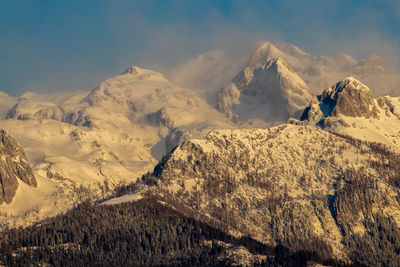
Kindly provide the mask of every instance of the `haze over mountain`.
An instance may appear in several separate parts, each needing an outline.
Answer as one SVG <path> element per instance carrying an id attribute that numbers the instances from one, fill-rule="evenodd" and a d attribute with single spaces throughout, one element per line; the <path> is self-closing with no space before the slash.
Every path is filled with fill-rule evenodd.
<path id="1" fill-rule="evenodd" d="M 217 90 L 221 87 L 225 87 L 228 83 L 224 84 L 214 84 L 210 82 L 209 77 L 215 77 L 220 72 L 216 66 L 222 66 L 231 65 L 231 71 L 243 72 L 246 67 L 249 72 L 262 66 L 272 59 L 279 59 L 283 62 L 304 81 L 309 88 L 312 94 L 318 94 L 321 90 L 346 77 L 352 76 L 362 81 L 370 87 L 374 96 L 382 96 L 387 95 L 396 96 L 400 96 L 400 74 L 395 70 L 387 66 L 382 58 L 376 55 L 372 55 L 368 57 L 357 60 L 350 55 L 341 53 L 331 57 L 324 56 L 316 57 L 300 49 L 296 46 L 292 44 L 264 42 L 252 53 L 245 63 L 239 61 L 233 64 L 231 59 L 220 53 L 215 51 L 200 55 L 196 58 L 191 59 L 180 65 L 181 69 L 186 66 L 185 71 L 190 75 L 181 75 L 179 78 L 181 83 L 188 85 L 192 85 L 194 81 L 203 81 L 203 87 Z M 222 78 L 226 76 L 225 71 L 223 74 L 219 74 Z M 230 79 L 233 80 L 234 74 L 233 73 Z M 208 61 L 208 65 L 204 63 Z"/>
<path id="2" fill-rule="evenodd" d="M 197 56 L 174 67 L 167 72 L 167 77 L 176 84 L 189 88 L 196 89 L 199 93 L 213 96 L 215 93 L 216 88 L 220 88 L 225 86 L 239 70 L 241 64 L 225 54 L 225 53 L 219 50 L 215 50 L 198 55 Z M 211 100 L 215 102 L 215 99 Z"/>
<path id="3" fill-rule="evenodd" d="M 187 58 L 209 51 L 220 50 L 235 58 L 249 55 L 257 42 L 264 39 L 276 42 L 294 43 L 313 55 L 327 55 L 332 56 L 338 53 L 348 53 L 358 60 L 376 54 L 382 56 L 389 65 L 400 67 L 400 56 L 399 35 L 400 29 L 399 2 L 394 0 L 370 0 L 360 1 L 330 0 L 324 1 L 310 0 L 306 2 L 296 3 L 287 0 L 279 1 L 268 0 L 249 3 L 245 1 L 179 1 L 173 0 L 167 3 L 159 0 L 137 1 L 118 0 L 118 2 L 89 0 L 84 1 L 71 0 L 61 5 L 50 1 L 28 1 L 20 3 L 10 0 L 3 0 L 1 6 L 0 25 L 4 25 L 1 37 L 0 90 L 14 96 L 20 95 L 26 91 L 47 92 L 90 89 L 107 78 L 118 74 L 125 68 L 132 64 L 160 71 L 183 62 Z M 352 74 L 332 79 L 325 87 Z M 368 87 L 372 85 L 361 79 Z"/>

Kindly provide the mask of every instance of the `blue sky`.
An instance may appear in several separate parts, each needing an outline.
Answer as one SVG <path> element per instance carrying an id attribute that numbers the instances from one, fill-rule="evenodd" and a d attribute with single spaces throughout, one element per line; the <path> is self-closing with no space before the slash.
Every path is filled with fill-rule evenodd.
<path id="1" fill-rule="evenodd" d="M 316 55 L 333 55 L 340 52 L 349 53 L 357 58 L 378 54 L 385 58 L 391 66 L 400 66 L 400 0 L 312 0 L 308 1 L 282 0 L 278 1 L 258 0 L 182 0 L 178 1 L 158 0 L 128 1 L 114 0 L 0 0 L 0 90 L 17 96 L 25 91 L 48 92 L 64 90 L 90 89 L 106 78 L 121 73 L 128 65 L 134 65 L 161 70 L 174 65 L 197 54 L 210 50 L 219 49 L 234 57 L 242 57 L 249 54 L 259 42 L 265 40 L 294 43 L 306 51 Z"/>

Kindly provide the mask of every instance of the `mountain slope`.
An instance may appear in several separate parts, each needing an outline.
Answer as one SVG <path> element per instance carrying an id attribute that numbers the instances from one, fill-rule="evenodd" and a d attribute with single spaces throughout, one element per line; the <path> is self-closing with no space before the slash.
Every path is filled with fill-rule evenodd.
<path id="1" fill-rule="evenodd" d="M 354 236 L 361 239 L 368 235 L 369 227 L 379 227 L 375 224 L 367 225 L 376 218 L 391 224 L 398 232 L 400 224 L 400 205 L 396 199 L 400 192 L 398 187 L 399 155 L 389 152 L 382 146 L 359 141 L 349 137 L 336 135 L 313 127 L 290 125 L 281 125 L 269 129 L 235 130 L 220 130 L 209 133 L 205 138 L 186 141 L 175 149 L 156 166 L 152 175 L 143 177 L 144 183 L 151 185 L 137 194 L 152 192 L 160 197 L 162 201 L 178 206 L 192 216 L 216 222 L 229 226 L 231 233 L 239 235 L 248 235 L 264 243 L 271 244 L 282 244 L 295 249 L 306 248 L 313 250 L 314 246 L 323 247 L 326 253 L 345 260 L 351 258 L 347 244 L 344 239 Z M 354 198 L 359 198 L 356 202 L 348 193 L 353 190 L 358 192 Z M 357 218 L 345 216 L 352 209 Z"/>
<path id="2" fill-rule="evenodd" d="M 338 54 L 332 57 L 322 56 L 317 57 L 304 52 L 295 45 L 282 43 L 273 44 L 269 42 L 265 42 L 256 49 L 257 55 L 251 58 L 251 63 L 259 66 L 274 58 L 280 58 L 286 62 L 292 70 L 294 70 L 305 82 L 309 88 L 312 94 L 318 94 L 321 88 L 325 88 L 344 77 L 352 76 L 365 82 L 371 89 L 374 96 L 382 96 L 387 95 L 400 96 L 400 75 L 397 70 L 393 70 L 386 65 L 382 58 L 376 55 L 365 58 L 358 61 L 346 54 Z"/>
<path id="3" fill-rule="evenodd" d="M 83 203 L 65 214 L 44 221 L 40 224 L 25 228 L 13 229 L 7 232 L 0 232 L 0 246 L 4 248 L 0 252 L 0 262 L 4 265 L 36 265 L 89 266 L 97 265 L 118 266 L 135 266 L 139 265 L 150 266 L 160 265 L 175 266 L 251 266 L 255 265 L 270 266 L 304 266 L 311 262 L 323 264 L 341 264 L 317 253 L 321 250 L 291 253 L 289 249 L 282 246 L 272 247 L 256 241 L 248 237 L 238 238 L 232 236 L 214 226 L 183 215 L 179 210 L 166 206 L 153 198 L 147 198 L 136 202 L 113 205 L 93 205 L 89 203 Z"/>

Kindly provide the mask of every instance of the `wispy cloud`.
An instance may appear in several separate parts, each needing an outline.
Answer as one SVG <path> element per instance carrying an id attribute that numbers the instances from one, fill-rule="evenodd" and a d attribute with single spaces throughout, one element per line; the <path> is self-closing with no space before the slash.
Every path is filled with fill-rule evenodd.
<path id="1" fill-rule="evenodd" d="M 142 1 L 113 1 L 97 0 L 57 2 L 53 1 L 34 2 L 28 1 L 17 3 L 10 0 L 3 0 L 0 5 L 0 55 L 3 59 L 0 63 L 0 89 L 17 94 L 26 90 L 43 91 L 77 89 L 86 89 L 94 86 L 103 79 L 117 74 L 130 64 L 162 70 L 173 66 L 199 53 L 211 50 L 219 49 L 236 58 L 247 57 L 260 40 L 293 43 L 310 53 L 318 55 L 332 55 L 336 53 L 345 52 L 359 58 L 378 53 L 392 66 L 399 66 L 400 44 L 400 2 L 393 0 L 368 0 L 362 1 L 326 0 L 294 1 L 286 0 L 278 1 L 242 0 L 220 1 L 205 0 L 201 1 L 158 1 L 154 0 Z"/>

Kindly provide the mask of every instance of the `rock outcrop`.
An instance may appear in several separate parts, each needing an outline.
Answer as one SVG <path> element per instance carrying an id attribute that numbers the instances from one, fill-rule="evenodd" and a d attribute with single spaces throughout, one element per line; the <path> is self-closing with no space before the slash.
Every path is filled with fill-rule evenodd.
<path id="1" fill-rule="evenodd" d="M 292 118 L 287 121 L 291 124 L 316 126 L 328 131 L 351 136 L 355 138 L 371 142 L 381 143 L 400 153 L 400 97 L 385 96 L 374 99 L 369 87 L 352 77 L 347 77 L 330 87 L 323 90 L 322 94 L 317 96 L 312 99 L 308 107 L 304 110 L 302 115 L 299 120 Z"/>
<path id="2" fill-rule="evenodd" d="M 371 92 L 369 88 L 359 81 L 352 77 L 348 77 L 331 87 L 324 90 L 321 95 L 314 97 L 308 107 L 304 111 L 300 119 L 302 121 L 307 120 L 305 121 L 313 122 L 318 125 L 322 125 L 326 124 L 326 119 L 329 117 L 337 117 L 341 114 L 345 116 L 351 117 L 378 118 L 378 109 Z"/>
<path id="3" fill-rule="evenodd" d="M 37 185 L 36 179 L 32 170 L 27 161 L 24 151 L 10 135 L 6 130 L 0 129 L 0 162 L 1 160 L 0 169 L 0 204 L 4 202 L 10 203 L 15 195 L 18 186 L 21 181 L 31 186 L 36 187 Z"/>

